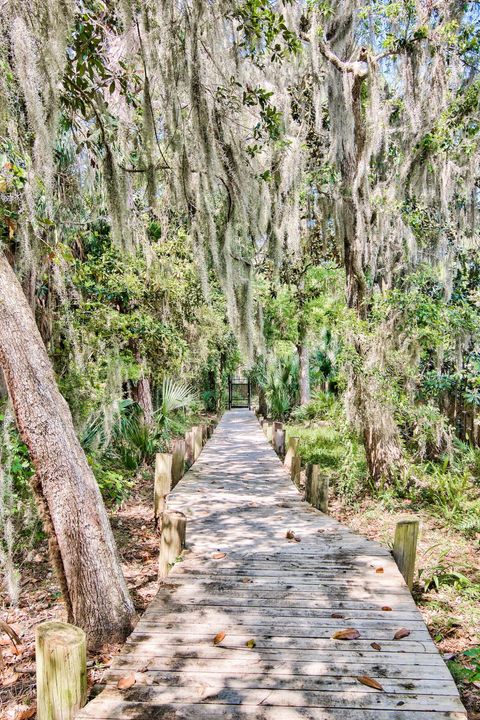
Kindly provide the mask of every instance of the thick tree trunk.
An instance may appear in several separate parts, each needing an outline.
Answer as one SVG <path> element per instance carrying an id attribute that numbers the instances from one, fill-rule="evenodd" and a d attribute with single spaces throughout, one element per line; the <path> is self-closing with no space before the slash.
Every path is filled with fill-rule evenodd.
<path id="1" fill-rule="evenodd" d="M 297 345 L 297 351 L 299 359 L 299 378 L 300 400 L 300 406 L 307 405 L 311 398 L 310 388 L 309 365 L 309 351 L 305 340 Z"/>
<path id="2" fill-rule="evenodd" d="M 268 406 L 265 391 L 262 387 L 259 387 L 258 391 L 259 405 L 259 412 L 265 419 L 268 415 Z"/>
<path id="3" fill-rule="evenodd" d="M 349 387 L 347 395 L 347 400 L 353 413 L 354 424 L 360 429 L 363 441 L 369 472 L 372 479 L 377 485 L 388 484 L 398 476 L 404 467 L 403 453 L 399 432 L 395 420 L 392 409 L 384 398 L 384 392 L 378 380 L 377 371 L 382 365 L 379 355 L 377 346 L 364 350 L 357 341 L 356 348 L 362 360 L 361 367 L 352 367 L 350 372 Z"/>
<path id="4" fill-rule="evenodd" d="M 151 388 L 150 380 L 146 377 L 142 377 L 134 386 L 133 391 L 133 397 L 140 407 L 143 415 L 143 422 L 148 426 L 152 426 L 154 422 L 154 412 Z"/>
<path id="5" fill-rule="evenodd" d="M 58 549 L 57 556 L 53 558 L 60 580 L 69 614 L 69 620 L 86 631 L 90 647 L 97 647 L 103 643 L 123 640 L 132 627 L 134 609 L 126 586 L 108 519 L 98 486 L 75 434 L 70 411 L 56 384 L 52 368 L 28 302 L 14 273 L 4 255 L 0 253 L 0 361 L 20 432 L 31 453 L 38 479 L 36 490 L 45 500 L 43 511 L 48 514 L 47 531 L 49 524 L 55 536 L 53 544 Z"/>

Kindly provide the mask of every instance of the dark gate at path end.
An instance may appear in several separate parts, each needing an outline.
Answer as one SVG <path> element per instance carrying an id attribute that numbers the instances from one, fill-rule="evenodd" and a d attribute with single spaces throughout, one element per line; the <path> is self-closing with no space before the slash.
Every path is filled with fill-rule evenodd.
<path id="1" fill-rule="evenodd" d="M 228 403 L 229 409 L 238 408 L 242 408 L 251 409 L 251 385 L 250 380 L 243 378 L 230 376 L 228 384 Z"/>

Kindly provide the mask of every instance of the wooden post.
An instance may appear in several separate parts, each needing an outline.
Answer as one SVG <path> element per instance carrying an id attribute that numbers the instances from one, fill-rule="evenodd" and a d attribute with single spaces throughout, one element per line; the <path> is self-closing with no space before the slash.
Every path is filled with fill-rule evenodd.
<path id="1" fill-rule="evenodd" d="M 287 469 L 291 469 L 292 458 L 297 452 L 300 438 L 293 436 L 288 438 L 288 439 L 284 464 Z"/>
<path id="2" fill-rule="evenodd" d="M 175 440 L 172 457 L 172 468 L 171 472 L 172 478 L 172 488 L 176 486 L 184 474 L 186 450 L 186 441 L 182 439 Z"/>
<path id="3" fill-rule="evenodd" d="M 291 472 L 291 478 L 295 485 L 300 489 L 300 483 L 301 463 L 301 459 L 299 455 L 293 455 L 291 461 L 291 466 L 290 470 Z"/>
<path id="4" fill-rule="evenodd" d="M 273 432 L 273 422 L 269 421 L 264 425 L 264 427 L 267 441 L 272 444 Z"/>
<path id="5" fill-rule="evenodd" d="M 306 476 L 305 493 L 306 501 L 319 510 L 324 513 L 328 513 L 328 499 L 329 485 L 328 476 L 321 474 L 319 465 L 308 465 L 306 469 Z"/>
<path id="6" fill-rule="evenodd" d="M 271 442 L 273 447 L 275 448 L 275 442 L 276 432 L 279 430 L 283 429 L 283 424 L 284 423 L 275 421 L 276 422 L 273 422 L 272 434 L 272 438 Z"/>
<path id="7" fill-rule="evenodd" d="M 198 458 L 201 452 L 202 448 L 202 426 L 196 426 L 192 428 L 193 438 L 193 461 L 195 462 Z"/>
<path id="8" fill-rule="evenodd" d="M 207 431 L 207 425 L 203 424 L 199 427 L 201 427 L 202 437 L 202 445 L 206 445 L 205 444 L 208 438 Z"/>
<path id="9" fill-rule="evenodd" d="M 180 512 L 167 512 L 163 512 L 162 521 L 162 525 L 160 541 L 159 564 L 159 578 L 163 578 L 167 576 L 175 559 L 181 555 L 182 551 L 185 547 L 186 531 L 186 516 Z"/>
<path id="10" fill-rule="evenodd" d="M 194 434 L 193 429 L 185 433 L 186 452 L 185 457 L 186 464 L 188 468 L 192 466 L 194 461 Z"/>
<path id="11" fill-rule="evenodd" d="M 85 705 L 87 696 L 86 637 L 83 630 L 67 623 L 52 621 L 38 624 L 36 631 L 37 720 L 73 720 L 75 713 Z"/>
<path id="12" fill-rule="evenodd" d="M 274 437 L 274 448 L 279 457 L 283 458 L 285 454 L 285 430 L 281 429 L 276 429 Z"/>
<path id="13" fill-rule="evenodd" d="M 414 576 L 417 543 L 419 528 L 419 521 L 415 518 L 406 518 L 397 522 L 395 531 L 393 553 L 394 558 L 410 590 L 412 589 Z"/>
<path id="14" fill-rule="evenodd" d="M 159 517 L 164 510 L 166 496 L 170 493 L 172 485 L 172 455 L 168 453 L 157 453 L 156 456 L 154 485 L 154 514 L 155 526 L 157 526 Z"/>
<path id="15" fill-rule="evenodd" d="M 211 438 L 213 433 L 213 427 L 212 425 L 208 425 L 207 428 L 207 440 Z"/>

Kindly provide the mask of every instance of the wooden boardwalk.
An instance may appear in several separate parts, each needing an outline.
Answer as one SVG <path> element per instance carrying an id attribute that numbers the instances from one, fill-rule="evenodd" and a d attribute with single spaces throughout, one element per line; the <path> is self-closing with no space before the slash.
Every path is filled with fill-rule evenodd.
<path id="1" fill-rule="evenodd" d="M 253 414 L 245 411 L 228 411 L 196 463 L 170 496 L 168 507 L 187 514 L 187 549 L 183 562 L 177 563 L 109 671 L 106 688 L 77 715 L 81 719 L 196 720 L 238 719 L 277 720 L 444 720 L 467 718 L 451 676 L 437 650 L 389 552 L 305 504 L 267 442 Z M 332 635 L 347 628 L 356 628 L 361 636 L 354 640 L 334 640 Z M 135 685 L 123 691 L 117 688 L 118 680 L 135 673 Z M 374 678 L 384 689 L 380 691 L 361 684 L 359 676 Z M 399 640 L 392 639 L 399 628 L 408 628 L 410 636 Z M 217 646 L 213 641 L 218 632 L 226 635 Z M 301 541 L 286 539 L 290 529 Z"/>

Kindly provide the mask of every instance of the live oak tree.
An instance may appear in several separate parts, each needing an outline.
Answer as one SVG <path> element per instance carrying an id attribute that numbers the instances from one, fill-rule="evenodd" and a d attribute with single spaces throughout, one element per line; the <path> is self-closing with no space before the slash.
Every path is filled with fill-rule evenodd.
<path id="1" fill-rule="evenodd" d="M 91 648 L 108 641 L 122 640 L 132 628 L 134 609 L 121 570 L 114 540 L 98 486 L 76 436 L 69 408 L 58 390 L 51 365 L 27 300 L 6 257 L 3 253 L 0 257 L 0 362 L 20 432 L 30 451 L 36 470 L 33 483 L 49 539 L 51 556 L 59 579 L 70 621 L 86 630 Z"/>

